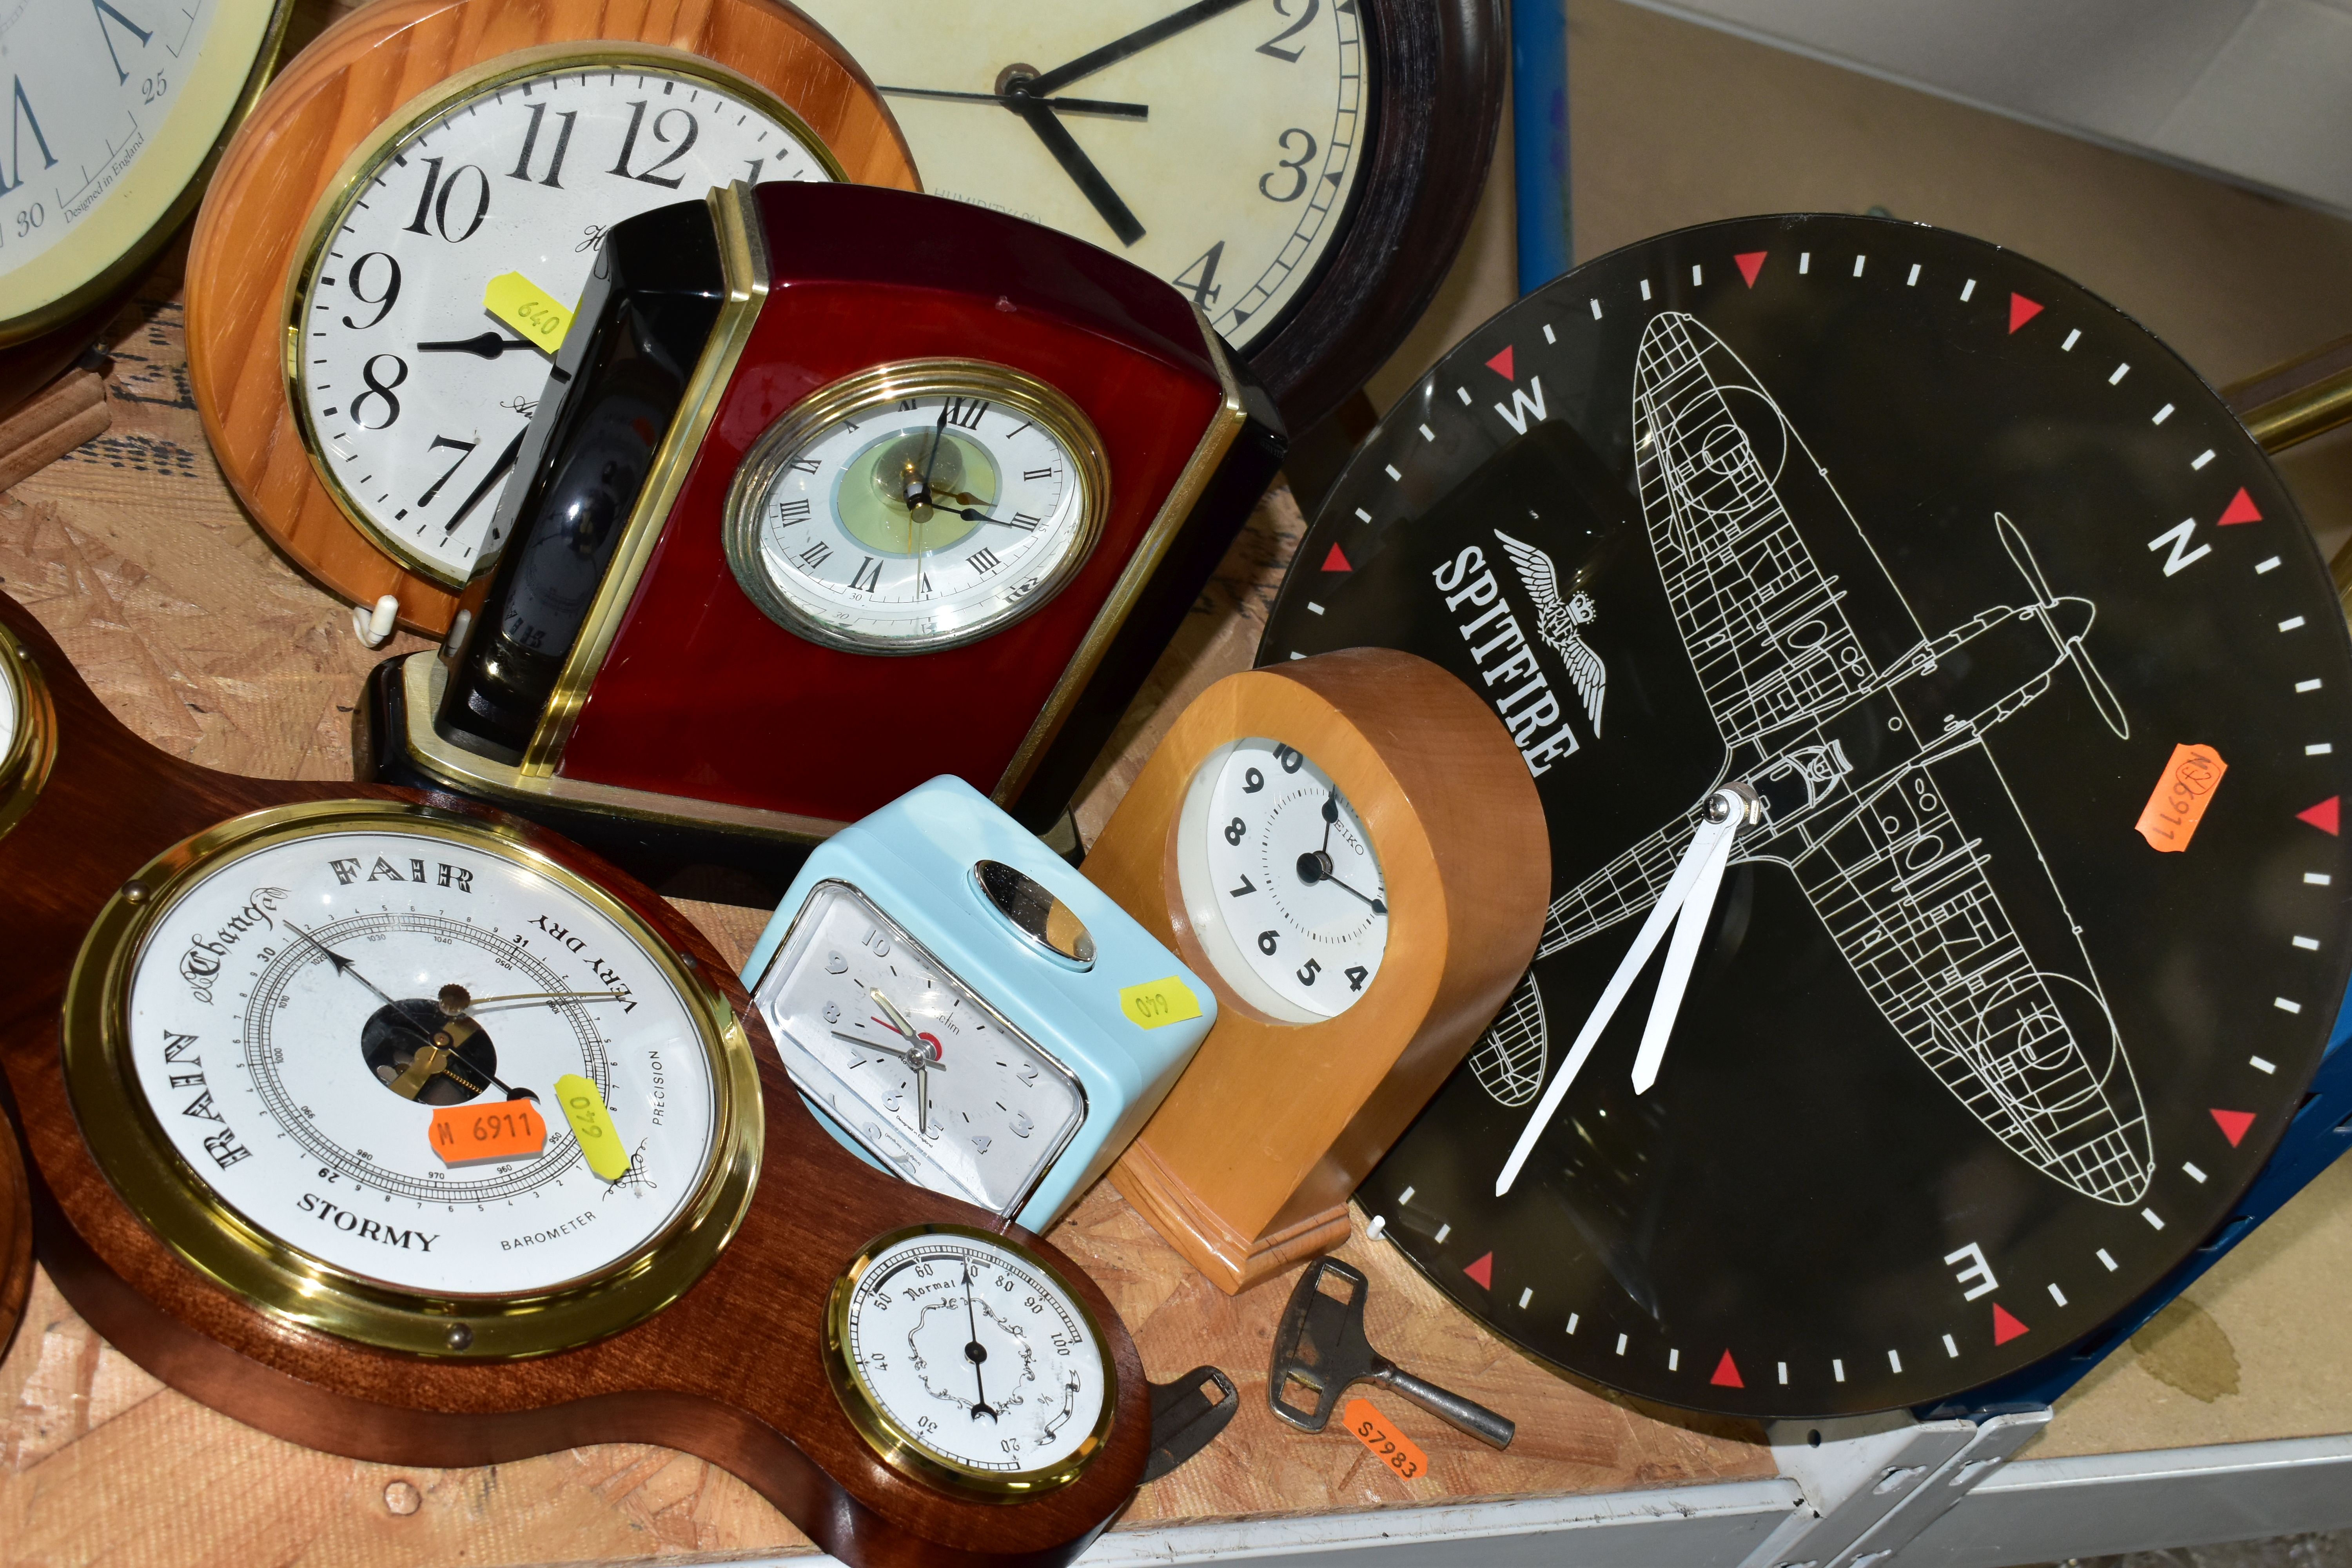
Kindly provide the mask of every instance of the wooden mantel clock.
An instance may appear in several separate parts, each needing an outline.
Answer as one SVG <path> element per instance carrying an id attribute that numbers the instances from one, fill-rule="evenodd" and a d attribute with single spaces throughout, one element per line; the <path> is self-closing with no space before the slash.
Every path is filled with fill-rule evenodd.
<path id="1" fill-rule="evenodd" d="M 656 1442 L 700 1455 L 743 1477 L 827 1551 L 854 1564 L 1053 1565 L 1073 1559 L 1135 1491 L 1149 1449 L 1149 1393 L 1134 1345 L 1101 1289 L 1041 1238 L 863 1164 L 813 1124 L 740 986 L 712 946 L 644 887 L 555 836 L 469 803 L 375 786 L 237 779 L 159 755 L 113 721 L 24 610 L 0 597 L 0 626 L 47 670 L 62 744 L 29 813 L 0 841 L 0 939 L 12 957 L 12 997 L 0 1052 L 43 1211 L 42 1259 L 70 1302 L 108 1340 L 164 1381 L 251 1426 L 353 1458 L 442 1466 L 483 1465 L 594 1441 Z M 11 1298 L 8 1184 L 0 1167 L 0 1307 Z"/>
<path id="2" fill-rule="evenodd" d="M 895 122 L 856 63 L 816 24 L 778 0 L 723 0 L 651 7 L 597 0 L 381 0 L 331 26 L 280 75 L 225 153 L 193 238 L 188 268 L 189 363 L 196 399 L 222 470 L 263 531 L 329 588 L 366 604 L 395 595 L 403 624 L 435 636 L 447 628 L 456 594 L 502 543 L 491 525 L 569 310 L 580 296 L 604 227 L 730 181 L 852 180 L 915 189 L 918 178 Z"/>
<path id="3" fill-rule="evenodd" d="M 1233 675 L 1208 688 L 1177 720 L 1088 854 L 1083 871 L 1214 987 L 1220 1018 L 1184 1075 L 1113 1169 L 1113 1183 L 1163 1236 L 1221 1288 L 1234 1293 L 1346 1238 L 1348 1195 L 1480 1037 L 1532 956 L 1544 912 L 1548 837 L 1528 762 L 1486 700 L 1433 663 L 1391 650 L 1350 649 Z"/>
<path id="4" fill-rule="evenodd" d="M 365 756 L 383 781 L 461 791 L 533 817 L 615 857 L 715 864 L 768 878 L 771 904 L 812 846 L 937 774 L 961 776 L 1034 833 L 1047 834 L 1280 461 L 1282 429 L 1270 403 L 1180 292 L 1129 263 L 1054 229 L 943 198 L 853 184 L 740 184 L 616 225 L 555 368 L 562 401 L 533 421 L 501 519 L 510 533 L 496 569 L 473 582 L 445 648 L 380 666 L 369 689 Z"/>

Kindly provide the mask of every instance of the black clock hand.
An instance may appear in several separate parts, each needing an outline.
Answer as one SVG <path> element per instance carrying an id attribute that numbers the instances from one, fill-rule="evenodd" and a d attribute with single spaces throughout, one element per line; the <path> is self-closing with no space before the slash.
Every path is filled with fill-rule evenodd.
<path id="1" fill-rule="evenodd" d="M 489 491 L 499 484 L 517 462 L 520 447 L 528 429 L 528 426 L 522 430 L 519 430 L 492 467 L 489 472 L 469 493 L 445 526 L 445 536 L 452 533 Z"/>
<path id="2" fill-rule="evenodd" d="M 1139 103 L 1062 97 L 1047 100 L 1058 112 L 1081 114 L 1140 121 L 1148 119 L 1148 106 Z M 1007 94 L 885 86 L 876 89 L 887 95 L 948 100 L 994 103 L 1010 107 Z"/>
<path id="3" fill-rule="evenodd" d="M 1383 900 L 1368 896 L 1334 877 L 1327 876 L 1324 880 L 1368 904 L 1374 914 L 1385 916 L 1388 911 Z"/>
<path id="4" fill-rule="evenodd" d="M 934 511 L 966 521 L 1016 529 L 1024 531 L 1034 531 L 1034 525 L 992 517 L 974 509 L 941 506 L 934 502 Z"/>
<path id="5" fill-rule="evenodd" d="M 425 353 L 466 353 L 486 360 L 497 360 L 508 348 L 534 349 L 539 346 L 529 340 L 520 338 L 503 338 L 494 331 L 486 331 L 470 339 L 420 342 L 415 345 L 415 352 Z"/>
<path id="6" fill-rule="evenodd" d="M 972 1297 L 972 1276 L 969 1259 L 964 1262 L 964 1282 L 966 1286 L 966 1300 L 971 1337 L 964 1348 L 965 1356 L 974 1368 L 977 1401 L 972 1408 L 972 1418 L 977 1419 L 985 1413 L 992 1421 L 998 1419 L 998 1412 L 986 1402 L 981 1365 L 986 1360 L 986 1349 L 979 1343 L 977 1336 L 976 1310 Z"/>
<path id="7" fill-rule="evenodd" d="M 522 1098 L 538 1099 L 534 1091 L 515 1089 L 461 1056 L 445 1035 L 437 1035 L 409 1016 L 395 1000 L 359 972 L 350 960 L 334 952 L 289 919 L 286 926 L 326 957 L 338 973 L 349 975 L 383 1001 L 394 1021 L 424 1041 L 426 1050 L 441 1053 L 443 1059 L 438 1068 L 478 1095 L 492 1084 L 505 1091 L 509 1099 Z M 473 1072 L 481 1072 L 488 1084 L 474 1080 L 467 1075 Z M 460 1063 L 467 1070 L 462 1073 L 455 1069 Z"/>
<path id="8" fill-rule="evenodd" d="M 1005 106 L 1025 121 L 1119 240 L 1130 247 L 1143 237 L 1146 229 L 1058 119 L 1051 104 L 1032 93 L 1028 80 L 1017 78 L 1008 86 Z"/>
<path id="9" fill-rule="evenodd" d="M 1296 867 L 1297 872 L 1302 882 L 1308 885 L 1327 882 L 1368 904 L 1375 914 L 1385 916 L 1388 911 L 1383 901 L 1367 895 L 1339 879 L 1333 873 L 1333 864 L 1327 851 L 1306 852 L 1299 856 Z"/>
<path id="10" fill-rule="evenodd" d="M 1328 860 L 1328 844 L 1330 834 L 1338 820 L 1338 787 L 1334 784 L 1321 807 L 1321 814 L 1326 824 L 1325 833 L 1318 852 Z"/>
<path id="11" fill-rule="evenodd" d="M 1075 81 L 1244 4 L 1245 0 L 1200 0 L 1031 79 L 1024 85 L 1041 99 Z"/>

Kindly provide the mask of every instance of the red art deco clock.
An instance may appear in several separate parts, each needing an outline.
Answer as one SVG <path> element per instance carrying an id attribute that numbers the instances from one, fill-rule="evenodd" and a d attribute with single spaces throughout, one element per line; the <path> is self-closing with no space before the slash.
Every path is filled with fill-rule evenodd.
<path id="1" fill-rule="evenodd" d="M 961 204 L 871 187 L 770 184 L 737 187 L 614 226 L 556 371 L 571 382 L 534 423 L 500 519 L 509 542 L 495 571 L 475 580 L 442 652 L 385 665 L 371 684 L 368 750 L 376 776 L 488 797 L 643 865 L 716 862 L 781 879 L 815 841 L 936 774 L 961 775 L 1037 832 L 1055 828 L 1085 771 L 1280 459 L 1279 419 L 1184 297 L 1140 269 L 1059 232 Z"/>
<path id="2" fill-rule="evenodd" d="M 1670 234 L 1596 259 L 1498 315 L 1450 353 L 1359 452 L 1299 554 L 1259 652 L 1270 662 L 1370 643 L 1417 651 L 1469 681 L 1513 730 L 1550 823 L 1552 905 L 1531 971 L 1486 1037 L 1358 1191 L 1369 1215 L 1452 1298 L 1552 1363 L 1644 1397 L 1751 1416 L 1818 1416 L 1930 1405 L 2084 1342 L 2226 1222 L 2293 1114 L 2327 1039 L 2352 960 L 2339 805 L 2352 728 L 2352 659 L 2333 585 L 2292 500 L 2251 437 L 2190 368 L 2129 319 L 2054 272 L 1992 246 L 1921 226 L 1837 216 L 1741 220 Z"/>

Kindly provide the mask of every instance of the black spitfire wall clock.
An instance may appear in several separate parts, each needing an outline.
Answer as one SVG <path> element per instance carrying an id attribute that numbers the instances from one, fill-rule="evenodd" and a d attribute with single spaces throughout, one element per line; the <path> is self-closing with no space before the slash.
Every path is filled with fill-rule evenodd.
<path id="1" fill-rule="evenodd" d="M 1545 1360 L 1643 1397 L 1746 1415 L 1827 1415 L 1931 1403 L 2067 1347 L 2125 1306 L 2218 1226 L 2273 1144 L 2320 1055 L 2352 962 L 2339 812 L 2352 696 L 2346 623 L 2305 526 L 2257 447 L 2191 369 L 2127 318 L 2050 270 L 1988 244 L 1892 221 L 1805 216 L 1726 223 L 1672 234 L 1592 261 L 1500 315 L 1455 349 L 1360 449 L 1310 535 L 1273 615 L 1262 662 L 1367 643 L 1414 650 L 1470 680 L 1511 727 L 1546 804 L 1555 897 L 1534 968 L 1493 1030 L 1360 1193 L 1388 1235 L 1462 1305 Z"/>

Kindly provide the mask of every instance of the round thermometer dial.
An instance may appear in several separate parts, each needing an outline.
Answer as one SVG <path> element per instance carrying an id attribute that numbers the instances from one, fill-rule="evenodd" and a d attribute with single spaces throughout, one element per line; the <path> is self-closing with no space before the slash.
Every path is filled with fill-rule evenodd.
<path id="1" fill-rule="evenodd" d="M 21 3 L 0 14 L 0 60 L 5 61 L 12 133 L 0 159 L 0 346 L 19 342 L 56 326 L 99 299 L 153 254 L 192 205 L 211 157 L 266 76 L 289 6 L 287 0 L 193 0 L 167 5 L 153 0 L 107 0 L 89 6 Z"/>
<path id="2" fill-rule="evenodd" d="M 331 803 L 242 817 L 152 866 L 102 913 L 78 971 L 67 1045 L 79 1115 L 108 1174 L 165 1238 L 215 1277 L 249 1282 L 257 1262 L 278 1258 L 328 1280 L 327 1291 L 294 1293 L 324 1326 L 416 1349 L 401 1327 L 336 1312 L 337 1292 L 474 1319 L 525 1300 L 583 1298 L 651 1257 L 666 1289 L 623 1291 L 591 1315 L 606 1332 L 674 1295 L 693 1270 L 679 1242 L 710 1218 L 715 1188 L 742 1155 L 746 1091 L 735 1023 L 655 931 L 593 884 L 478 823 L 375 803 Z M 555 1349 L 473 1327 L 441 1333 L 436 1350 Z M 572 1342 L 591 1336 L 577 1314 L 546 1331 Z"/>
<path id="3" fill-rule="evenodd" d="M 29 651 L 11 634 L 0 632 L 0 833 L 5 833 L 29 810 L 46 779 L 55 754 L 54 730 L 47 693 Z"/>
<path id="4" fill-rule="evenodd" d="M 508 57 L 455 79 L 421 112 L 392 122 L 358 150 L 314 217 L 289 307 L 290 388 L 317 469 L 346 511 L 380 547 L 418 574 L 454 589 L 498 552 L 493 518 L 563 331 L 542 333 L 534 323 L 564 320 L 582 294 L 605 227 L 656 206 L 699 199 L 714 184 L 842 178 L 835 159 L 792 110 L 751 81 L 690 54 L 635 45 L 624 49 L 569 45 Z"/>
<path id="5" fill-rule="evenodd" d="M 743 589 L 778 623 L 817 642 L 869 652 L 919 652 L 974 641 L 1022 618 L 1050 600 L 1084 562 L 1100 531 L 1108 482 L 1096 434 L 1083 413 L 1055 389 L 999 365 L 946 361 L 879 367 L 822 390 L 773 425 L 751 452 L 730 494 L 727 542 L 730 563 Z"/>
<path id="6" fill-rule="evenodd" d="M 1382 961 L 1389 928 L 1385 885 L 1370 839 L 1337 784 L 1297 748 L 1268 739 L 1249 737 L 1222 748 L 1203 763 L 1187 796 L 1179 830 L 1179 878 L 1194 933 L 1218 975 L 1256 1009 L 1284 1022 L 1312 1023 L 1343 1013 L 1362 996 Z"/>
<path id="7" fill-rule="evenodd" d="M 877 1238 L 835 1285 L 828 1314 L 827 1361 L 836 1393 L 860 1433 L 892 1466 L 940 1487 L 1005 1500 L 1034 1495 L 1075 1480 L 1100 1450 L 1117 1405 L 1117 1373 L 1091 1313 L 1049 1264 L 1026 1249 L 977 1229 L 937 1224 Z"/>

